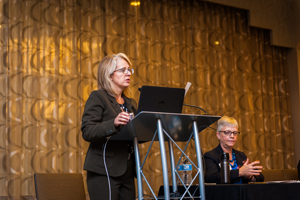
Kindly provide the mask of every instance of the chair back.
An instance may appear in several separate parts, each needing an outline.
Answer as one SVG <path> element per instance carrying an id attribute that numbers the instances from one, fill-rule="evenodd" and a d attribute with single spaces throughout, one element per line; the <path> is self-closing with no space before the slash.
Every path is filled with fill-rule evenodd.
<path id="1" fill-rule="evenodd" d="M 282 169 L 264 169 L 263 168 L 262 173 L 264 175 L 264 179 L 265 183 L 267 181 L 281 181 L 285 180 L 284 176 L 283 171 Z"/>
<path id="2" fill-rule="evenodd" d="M 294 169 L 283 169 L 283 173 L 284 173 L 285 180 L 298 180 L 298 171 Z"/>
<path id="3" fill-rule="evenodd" d="M 36 190 L 36 199 L 39 200 L 58 200 L 56 199 L 65 200 L 85 200 L 86 198 L 84 186 L 83 182 L 83 178 L 82 174 L 78 173 L 38 173 L 34 175 L 35 186 Z"/>

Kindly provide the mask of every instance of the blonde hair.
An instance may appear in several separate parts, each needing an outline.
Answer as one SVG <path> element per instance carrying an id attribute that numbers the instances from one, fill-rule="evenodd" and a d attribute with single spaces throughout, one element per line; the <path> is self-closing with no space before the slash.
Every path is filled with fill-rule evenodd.
<path id="1" fill-rule="evenodd" d="M 121 58 L 125 60 L 128 64 L 130 68 L 132 65 L 128 57 L 123 53 L 119 53 L 115 55 L 108 55 L 101 60 L 98 67 L 97 81 L 98 85 L 98 89 L 102 89 L 106 91 L 109 94 L 114 97 L 117 95 L 114 83 L 113 82 L 110 77 L 114 72 L 116 69 L 117 62 L 117 58 Z M 127 88 L 124 90 L 124 94 L 126 92 L 127 94 L 131 92 L 126 90 L 129 90 L 129 88 Z"/>
<path id="2" fill-rule="evenodd" d="M 217 132 L 221 131 L 222 130 L 224 126 L 234 127 L 238 128 L 238 124 L 236 120 L 234 118 L 226 116 L 224 116 L 218 120 L 217 125 Z"/>

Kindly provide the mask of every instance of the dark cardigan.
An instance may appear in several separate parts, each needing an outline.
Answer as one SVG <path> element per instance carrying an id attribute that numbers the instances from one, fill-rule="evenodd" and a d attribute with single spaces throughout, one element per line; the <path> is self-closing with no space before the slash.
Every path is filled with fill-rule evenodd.
<path id="1" fill-rule="evenodd" d="M 221 183 L 221 179 L 220 164 L 219 166 L 220 160 L 220 154 L 224 152 L 219 143 L 219 145 L 216 148 L 204 154 L 205 165 L 206 167 L 205 178 L 205 182 L 210 183 Z M 237 163 L 240 168 L 243 164 L 243 160 L 244 162 L 247 158 L 247 157 L 243 152 L 233 149 L 233 151 L 235 154 Z M 239 173 L 239 169 L 235 169 L 230 171 L 230 181 L 231 183 L 235 183 L 240 181 Z M 260 172 L 260 176 L 255 176 L 256 180 L 256 182 L 262 182 L 264 181 L 264 177 Z M 243 177 L 241 177 L 242 179 L 242 183 L 247 183 L 251 180 Z"/>

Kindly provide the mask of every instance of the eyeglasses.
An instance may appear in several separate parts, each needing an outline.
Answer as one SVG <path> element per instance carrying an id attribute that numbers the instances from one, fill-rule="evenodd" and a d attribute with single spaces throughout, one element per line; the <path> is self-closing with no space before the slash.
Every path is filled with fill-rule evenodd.
<path id="1" fill-rule="evenodd" d="M 132 74 L 134 74 L 134 69 L 130 68 L 129 68 L 123 67 L 125 68 L 121 68 L 114 71 L 114 72 L 119 71 L 123 73 L 123 74 L 127 74 L 129 72 Z"/>
<path id="2" fill-rule="evenodd" d="M 241 132 L 233 131 L 234 132 L 230 131 L 226 130 L 228 131 L 220 131 L 218 132 L 223 132 L 226 136 L 230 136 L 232 134 L 235 136 L 239 135 L 240 133 Z"/>

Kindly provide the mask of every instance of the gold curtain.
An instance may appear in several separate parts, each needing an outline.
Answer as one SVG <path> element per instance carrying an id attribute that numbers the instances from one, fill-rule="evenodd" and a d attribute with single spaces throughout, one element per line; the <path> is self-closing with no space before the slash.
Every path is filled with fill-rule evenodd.
<path id="1" fill-rule="evenodd" d="M 142 0 L 138 6 L 132 6 L 130 0 L 67 0 L 63 1 L 55 0 L 1 0 L 0 5 L 0 98 L 0 196 L 9 199 L 34 198 L 35 194 L 33 174 L 39 172 L 54 172 L 61 173 L 84 172 L 82 168 L 88 144 L 81 137 L 80 125 L 84 104 L 91 91 L 97 88 L 96 81 L 97 65 L 105 55 L 120 52 L 126 53 L 132 61 L 135 73 L 132 77 L 132 96 L 138 101 L 139 93 L 137 89 L 143 85 L 151 85 L 184 88 L 187 82 L 193 83 L 183 103 L 202 107 L 212 115 L 227 115 L 235 117 L 239 122 L 241 134 L 235 148 L 244 151 L 251 161 L 259 159 L 265 168 L 295 168 L 287 67 L 286 59 L 287 49 L 271 46 L 270 42 L 269 31 L 248 27 L 246 11 L 194 0 Z M 159 144 L 154 144 L 143 171 L 157 194 L 159 186 L 163 184 L 160 164 Z M 199 133 L 203 152 L 210 150 L 219 144 L 212 128 Z M 184 106 L 183 113 L 200 114 L 201 110 Z M 194 146 L 190 145 L 187 152 L 195 161 Z M 139 145 L 144 156 L 149 143 Z M 144 183 L 145 193 L 150 194 L 149 190 Z M 175 150 L 175 159 L 179 158 L 179 152 Z"/>

